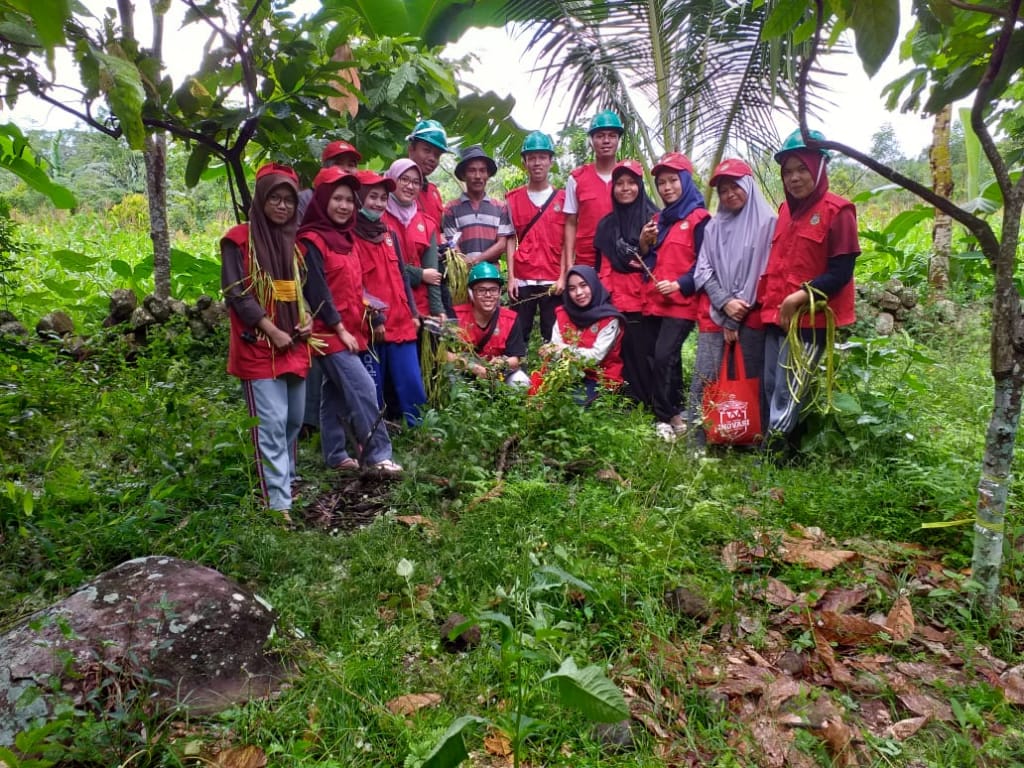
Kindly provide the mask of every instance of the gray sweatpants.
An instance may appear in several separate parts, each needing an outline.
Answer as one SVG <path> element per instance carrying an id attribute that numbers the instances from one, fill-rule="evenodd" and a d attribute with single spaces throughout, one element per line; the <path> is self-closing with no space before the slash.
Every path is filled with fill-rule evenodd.
<path id="1" fill-rule="evenodd" d="M 268 509 L 277 511 L 290 510 L 292 505 L 291 487 L 296 478 L 296 443 L 301 426 L 305 400 L 305 380 L 293 374 L 286 374 L 274 379 L 243 380 L 242 383 L 250 415 L 258 419 L 258 424 L 251 429 L 256 455 L 257 469 L 264 501 Z"/>

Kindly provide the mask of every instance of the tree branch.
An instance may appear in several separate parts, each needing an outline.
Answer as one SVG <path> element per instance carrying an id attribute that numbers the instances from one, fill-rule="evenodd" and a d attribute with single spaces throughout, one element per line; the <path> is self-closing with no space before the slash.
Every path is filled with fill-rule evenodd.
<path id="1" fill-rule="evenodd" d="M 991 6 L 977 5 L 961 0 L 946 0 L 950 5 L 963 10 L 988 14 L 997 17 L 1009 17 L 1009 12 L 1003 9 Z"/>
<path id="2" fill-rule="evenodd" d="M 187 128 L 175 122 L 152 118 L 143 118 L 143 124 L 148 127 L 164 130 L 179 138 L 191 140 L 207 146 L 217 154 L 223 156 L 228 152 L 227 147 L 210 138 L 206 135 Z"/>
<path id="3" fill-rule="evenodd" d="M 81 120 L 94 129 L 112 138 L 119 138 L 123 135 L 120 127 L 111 127 L 93 117 L 90 111 L 88 102 L 84 103 L 85 111 L 79 111 L 70 105 L 55 98 L 42 91 L 31 91 L 34 96 L 47 103 Z"/>

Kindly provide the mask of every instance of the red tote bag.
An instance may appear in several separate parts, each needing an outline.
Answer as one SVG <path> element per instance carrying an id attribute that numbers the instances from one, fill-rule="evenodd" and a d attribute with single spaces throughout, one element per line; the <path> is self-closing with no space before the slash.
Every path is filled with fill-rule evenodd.
<path id="1" fill-rule="evenodd" d="M 705 387 L 703 399 L 703 417 L 707 442 L 716 444 L 749 445 L 761 441 L 760 381 L 757 377 L 747 378 L 743 356 L 738 343 L 729 343 L 723 353 L 722 362 L 717 381 L 709 382 Z M 730 358 L 733 363 L 734 378 L 729 378 Z"/>

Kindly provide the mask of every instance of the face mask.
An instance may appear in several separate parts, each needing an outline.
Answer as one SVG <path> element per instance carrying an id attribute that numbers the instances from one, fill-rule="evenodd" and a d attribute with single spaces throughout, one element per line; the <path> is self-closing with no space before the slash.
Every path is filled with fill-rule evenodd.
<path id="1" fill-rule="evenodd" d="M 378 221 L 381 217 L 383 213 L 382 211 L 373 211 L 364 207 L 359 211 L 365 218 L 372 222 Z"/>

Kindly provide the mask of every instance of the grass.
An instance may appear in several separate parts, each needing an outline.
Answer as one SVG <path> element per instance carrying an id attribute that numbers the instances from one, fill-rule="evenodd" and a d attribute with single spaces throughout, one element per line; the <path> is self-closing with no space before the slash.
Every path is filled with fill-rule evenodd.
<path id="1" fill-rule="evenodd" d="M 773 578 L 804 595 L 864 585 L 869 595 L 857 611 L 886 614 L 901 589 L 908 592 L 917 621 L 950 629 L 949 648 L 963 649 L 969 684 L 945 691 L 956 712 L 951 722 L 932 722 L 907 741 L 868 736 L 862 752 L 871 765 L 998 765 L 1019 762 L 1024 748 L 1018 713 L 986 679 L 971 649 L 981 644 L 1010 666 L 1021 663 L 1024 650 L 1006 615 L 982 616 L 962 574 L 971 551 L 966 527 L 922 533 L 919 523 L 971 516 L 989 392 L 983 314 L 918 341 L 936 364 L 915 360 L 909 341 L 892 341 L 894 353 L 870 368 L 868 379 L 844 373 L 840 385 L 868 405 L 869 424 L 843 415 L 821 423 L 830 440 L 792 465 L 774 466 L 742 452 L 699 456 L 653 439 L 649 418 L 608 399 L 587 412 L 558 397 L 536 409 L 509 392 L 457 388 L 445 410 L 428 413 L 421 427 L 398 435 L 395 454 L 409 471 L 384 497 L 385 512 L 367 528 L 334 535 L 318 527 L 284 531 L 256 508 L 245 411 L 235 382 L 223 372 L 223 336 L 197 345 L 169 333 L 129 362 L 115 337 L 94 341 L 98 352 L 79 364 L 47 346 L 0 346 L 0 625 L 10 624 L 125 559 L 158 552 L 213 566 L 266 596 L 279 613 L 278 648 L 298 661 L 303 673 L 277 700 L 237 707 L 179 737 L 169 721 L 124 720 L 125 734 L 147 726 L 150 737 L 134 765 L 185 765 L 184 745 L 257 744 L 273 765 L 322 766 L 418 765 L 457 716 L 472 713 L 515 735 L 517 711 L 537 722 L 518 746 L 528 764 L 588 766 L 753 765 L 760 759 L 749 715 L 757 696 L 733 697 L 725 708 L 698 681 L 706 665 L 748 648 L 769 656 L 784 646 L 809 654 L 815 645 L 809 629 L 785 623 L 803 612 L 775 608 L 755 593 Z M 900 549 L 829 572 L 764 556 L 735 572 L 723 563 L 722 547 L 791 529 L 790 525 L 817 526 L 837 541 L 913 542 L 950 574 L 938 588 L 919 574 L 923 555 Z M 632 750 L 611 751 L 543 676 L 567 658 L 602 667 L 671 737 L 637 725 Z M 111 765 L 127 754 L 81 710 L 60 731 L 74 740 L 64 764 Z M 447 653 L 438 625 L 453 611 L 482 621 L 483 641 L 466 653 Z M 300 447 L 307 502 L 335 487 L 312 440 Z M 857 722 L 864 695 L 812 685 L 793 701 L 801 711 L 828 696 Z M 678 615 L 662 597 L 679 585 L 701 593 L 711 606 L 707 622 Z M 397 717 L 385 705 L 398 695 L 427 691 L 442 694 L 442 704 Z M 813 763 L 828 764 L 831 752 L 814 732 L 799 729 L 791 743 Z M 920 644 L 879 643 L 864 651 L 899 661 L 933 658 Z M 893 719 L 909 715 L 890 679 L 876 693 Z M 1013 554 L 1006 568 L 1007 597 L 1018 599 L 1022 560 Z M 467 744 L 477 754 L 493 727 L 468 731 Z M 413 514 L 430 522 L 409 526 L 397 519 Z"/>

